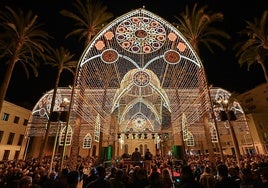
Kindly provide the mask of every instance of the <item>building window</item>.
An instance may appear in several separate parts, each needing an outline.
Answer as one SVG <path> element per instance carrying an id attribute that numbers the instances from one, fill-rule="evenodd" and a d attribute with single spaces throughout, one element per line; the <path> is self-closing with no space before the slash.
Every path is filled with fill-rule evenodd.
<path id="1" fill-rule="evenodd" d="M 21 119 L 17 116 L 16 115 L 13 122 L 17 124 L 19 123 L 19 119 Z"/>
<path id="2" fill-rule="evenodd" d="M 189 146 L 195 146 L 195 141 L 192 133 L 188 132 L 187 140 L 186 141 L 186 145 Z"/>
<path id="3" fill-rule="evenodd" d="M 18 144 L 16 145 L 21 146 L 23 141 L 24 135 L 20 135 L 18 142 Z"/>
<path id="4" fill-rule="evenodd" d="M 28 122 L 28 119 L 24 119 L 23 125 L 26 126 L 27 126 Z"/>
<path id="5" fill-rule="evenodd" d="M 0 131 L 0 145 L 2 140 L 4 132 L 5 131 Z"/>
<path id="6" fill-rule="evenodd" d="M 8 121 L 9 117 L 9 114 L 7 113 L 3 113 L 2 120 L 7 121 Z"/>
<path id="7" fill-rule="evenodd" d="M 11 150 L 6 150 L 4 151 L 3 160 L 8 160 L 9 159 L 10 151 Z"/>
<path id="8" fill-rule="evenodd" d="M 7 143 L 7 145 L 12 145 L 15 134 L 16 133 L 10 133 L 9 136 Z"/>
<path id="9" fill-rule="evenodd" d="M 61 131 L 60 135 L 59 144 L 60 146 L 64 146 L 64 141 L 66 146 L 69 145 L 71 145 L 72 138 L 72 134 L 73 132 L 71 126 L 68 126 L 67 131 L 66 141 L 65 139 L 66 129 L 66 125 Z"/>
<path id="10" fill-rule="evenodd" d="M 86 149 L 90 149 L 91 147 L 92 141 L 92 137 L 90 133 L 88 133 L 84 138 L 83 144 L 83 148 Z"/>
<path id="11" fill-rule="evenodd" d="M 14 160 L 17 160 L 19 157 L 20 151 L 16 151 L 14 156 Z"/>

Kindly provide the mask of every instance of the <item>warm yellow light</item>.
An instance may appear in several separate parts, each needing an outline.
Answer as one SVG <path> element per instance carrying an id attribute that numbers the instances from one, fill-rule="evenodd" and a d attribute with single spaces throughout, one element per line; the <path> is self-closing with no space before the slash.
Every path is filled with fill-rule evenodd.
<path id="1" fill-rule="evenodd" d="M 68 98 L 64 98 L 63 100 L 65 103 L 69 103 L 70 102 Z"/>
<path id="2" fill-rule="evenodd" d="M 228 99 L 224 99 L 223 102 L 224 104 L 228 104 Z"/>

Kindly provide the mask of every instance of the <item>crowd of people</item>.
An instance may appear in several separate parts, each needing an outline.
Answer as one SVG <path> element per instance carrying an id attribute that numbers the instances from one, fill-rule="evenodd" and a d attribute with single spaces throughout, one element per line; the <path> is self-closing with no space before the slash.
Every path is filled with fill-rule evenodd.
<path id="1" fill-rule="evenodd" d="M 231 188 L 268 188 L 268 155 L 257 155 L 243 156 L 238 166 L 235 156 L 225 156 L 224 162 L 218 158 L 215 163 L 211 161 L 207 155 L 190 156 L 182 163 L 176 163 L 174 159 L 170 156 L 153 156 L 149 150 L 142 157 L 137 148 L 130 156 L 130 163 L 123 159 L 119 160 L 113 160 L 108 163 L 101 162 L 97 157 L 85 157 L 87 158 L 77 157 L 78 165 L 76 171 L 71 171 L 66 164 L 63 168 L 59 168 L 60 158 L 55 159 L 53 166 L 53 170 L 49 172 L 50 168 L 50 158 L 45 158 L 40 161 L 36 159 L 23 160 L 1 161 L 0 172 L 0 188 L 78 188 L 78 184 L 83 188 L 179 188 L 220 188 L 224 187 Z"/>

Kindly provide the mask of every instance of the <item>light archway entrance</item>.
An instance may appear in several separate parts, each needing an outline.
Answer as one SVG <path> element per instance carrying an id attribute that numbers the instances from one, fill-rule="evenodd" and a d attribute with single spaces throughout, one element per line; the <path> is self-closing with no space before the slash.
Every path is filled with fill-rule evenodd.
<path id="1" fill-rule="evenodd" d="M 113 158 L 132 153 L 136 147 L 141 149 L 143 153 L 148 147 L 154 155 L 168 155 L 172 154 L 177 157 L 182 157 L 184 151 L 194 150 L 204 154 L 208 153 L 213 154 L 213 144 L 218 142 L 213 115 L 213 106 L 211 101 L 216 100 L 217 91 L 210 94 L 203 65 L 195 52 L 179 30 L 163 19 L 149 11 L 142 8 L 127 13 L 119 17 L 106 26 L 92 41 L 85 50 L 80 60 L 75 85 L 72 92 L 70 88 L 59 88 L 54 111 L 61 111 L 70 108 L 71 112 L 68 122 L 72 136 L 66 154 L 70 157 L 100 155 L 107 152 L 107 147 Z M 49 110 L 52 93 L 51 91 L 42 97 L 34 109 L 28 128 L 28 136 L 42 136 L 44 133 Z M 52 123 L 50 136 L 55 137 L 59 124 L 62 129 L 66 125 L 66 121 Z M 65 109 L 62 109 L 63 98 L 67 98 L 74 103 L 65 105 Z"/>
<path id="2" fill-rule="evenodd" d="M 210 141 L 209 124 L 212 120 L 209 116 L 211 107 L 204 68 L 199 58 L 188 42 L 178 30 L 169 23 L 153 13 L 142 8 L 131 11 L 108 24 L 92 41 L 85 50 L 80 60 L 77 81 L 75 88 L 75 97 L 73 116 L 79 116 L 79 123 L 75 125 L 74 132 L 78 131 L 81 138 L 90 132 L 96 135 L 96 117 L 99 117 L 100 129 L 100 146 L 105 147 L 111 144 L 114 146 L 114 156 L 121 156 L 125 153 L 124 145 L 128 146 L 128 154 L 132 153 L 136 147 L 141 149 L 148 148 L 155 154 L 166 155 L 171 152 L 173 145 L 183 146 L 182 137 L 193 146 L 195 142 L 195 137 L 199 138 L 206 132 L 204 128 L 207 123 L 207 137 Z M 187 135 L 182 136 L 182 123 L 187 127 Z M 203 143 L 208 141 L 203 137 Z"/>

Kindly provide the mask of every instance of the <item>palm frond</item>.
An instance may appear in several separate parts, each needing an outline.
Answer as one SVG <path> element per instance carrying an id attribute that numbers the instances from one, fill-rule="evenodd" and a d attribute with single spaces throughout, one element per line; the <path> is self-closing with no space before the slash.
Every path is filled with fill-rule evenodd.
<path id="1" fill-rule="evenodd" d="M 224 43 L 223 45 L 222 39 L 229 39 L 231 38 L 229 34 L 213 25 L 213 24 L 218 23 L 223 21 L 224 17 L 223 13 L 218 12 L 214 13 L 208 10 L 208 6 L 199 7 L 196 2 L 191 10 L 187 5 L 185 11 L 174 18 L 178 21 L 173 23 L 180 31 L 186 38 L 190 43 L 197 53 L 199 53 L 199 49 L 201 45 L 204 45 L 210 52 L 214 53 L 214 46 L 218 47 L 224 50 L 226 49 Z"/>

